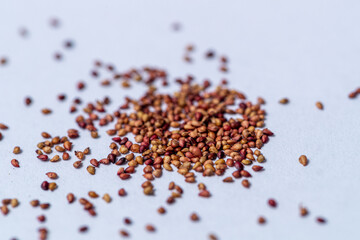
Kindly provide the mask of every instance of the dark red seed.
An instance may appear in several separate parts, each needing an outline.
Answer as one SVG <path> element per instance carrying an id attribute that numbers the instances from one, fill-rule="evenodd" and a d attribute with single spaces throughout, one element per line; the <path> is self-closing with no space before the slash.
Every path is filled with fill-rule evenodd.
<path id="1" fill-rule="evenodd" d="M 43 181 L 41 185 L 41 188 L 46 191 L 47 190 L 49 189 L 49 183 L 47 181 Z"/>
<path id="2" fill-rule="evenodd" d="M 317 217 L 316 220 L 317 222 L 322 224 L 326 223 L 326 220 L 325 219 L 321 217 Z"/>
<path id="3" fill-rule="evenodd" d="M 83 226 L 79 228 L 79 232 L 83 233 L 88 231 L 88 227 L 87 226 Z"/>
<path id="4" fill-rule="evenodd" d="M 128 225 L 132 224 L 132 223 L 131 219 L 127 218 L 125 218 L 124 221 L 124 223 Z"/>
<path id="5" fill-rule="evenodd" d="M 43 154 L 42 154 L 38 156 L 37 157 L 37 158 L 43 161 L 47 161 L 48 160 L 48 156 Z"/>
<path id="6" fill-rule="evenodd" d="M 269 199 L 268 202 L 269 205 L 274 208 L 277 207 L 277 202 L 273 199 Z"/>

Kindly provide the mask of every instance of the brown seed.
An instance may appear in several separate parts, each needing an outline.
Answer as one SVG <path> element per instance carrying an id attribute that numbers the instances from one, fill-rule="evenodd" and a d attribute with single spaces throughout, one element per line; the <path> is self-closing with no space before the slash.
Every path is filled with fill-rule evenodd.
<path id="1" fill-rule="evenodd" d="M 175 183 L 174 182 L 170 182 L 169 185 L 168 189 L 171 190 L 173 190 L 175 187 Z"/>
<path id="2" fill-rule="evenodd" d="M 206 190 L 202 190 L 199 194 L 200 197 L 209 198 L 211 196 L 210 192 Z"/>
<path id="3" fill-rule="evenodd" d="M 19 146 L 15 146 L 17 147 L 14 147 L 13 152 L 14 154 L 18 154 L 22 151 L 21 150 Z"/>
<path id="4" fill-rule="evenodd" d="M 62 159 L 65 160 L 69 160 L 70 159 L 70 155 L 66 152 L 64 152 L 62 156 Z"/>
<path id="5" fill-rule="evenodd" d="M 146 226 L 146 230 L 150 232 L 155 232 L 155 230 L 156 230 L 154 226 L 150 224 L 149 224 L 147 225 Z"/>
<path id="6" fill-rule="evenodd" d="M 249 188 L 250 187 L 250 183 L 247 179 L 243 179 L 245 180 L 242 180 L 242 184 L 245 188 Z"/>
<path id="7" fill-rule="evenodd" d="M 233 178 L 231 177 L 225 177 L 227 178 L 223 179 L 223 183 L 224 182 L 228 183 L 233 182 Z"/>
<path id="8" fill-rule="evenodd" d="M 12 158 L 11 163 L 14 167 L 19 168 L 20 167 L 19 162 L 18 160 L 14 159 L 13 160 Z"/>
<path id="9" fill-rule="evenodd" d="M 52 113 L 52 110 L 47 108 L 44 108 L 40 111 L 45 115 L 47 115 Z"/>
<path id="10" fill-rule="evenodd" d="M 198 185 L 198 189 L 201 190 L 206 190 L 206 187 L 204 183 L 199 183 Z"/>
<path id="11" fill-rule="evenodd" d="M 64 148 L 69 151 L 71 151 L 72 147 L 72 143 L 68 141 L 65 141 L 63 144 Z"/>
<path id="12" fill-rule="evenodd" d="M 4 205 L 0 207 L 0 209 L 3 215 L 7 215 L 9 212 L 9 210 L 7 206 L 5 205 Z"/>
<path id="13" fill-rule="evenodd" d="M 161 213 L 161 215 L 166 213 L 166 211 L 164 207 L 159 207 L 158 210 L 157 210 L 160 215 Z"/>
<path id="14" fill-rule="evenodd" d="M 41 223 L 46 221 L 46 219 L 45 215 L 41 215 L 37 217 L 38 221 L 41 222 Z"/>
<path id="15" fill-rule="evenodd" d="M 316 104 L 316 106 L 319 110 L 323 110 L 323 108 L 324 108 L 322 103 L 320 102 L 316 102 L 315 106 Z"/>
<path id="16" fill-rule="evenodd" d="M 196 213 L 192 213 L 190 216 L 190 219 L 193 221 L 199 221 L 199 218 L 197 214 Z"/>
<path id="17" fill-rule="evenodd" d="M 124 173 L 122 173 L 119 175 L 120 179 L 125 180 L 130 178 L 131 177 L 130 174 Z"/>
<path id="18" fill-rule="evenodd" d="M 300 214 L 303 218 L 304 217 L 308 215 L 308 210 L 304 207 L 301 206 L 300 209 Z"/>
<path id="19" fill-rule="evenodd" d="M 104 193 L 103 199 L 105 202 L 110 203 L 112 199 L 111 199 L 110 195 L 106 193 L 105 195 Z"/>
<path id="20" fill-rule="evenodd" d="M 8 128 L 8 126 L 4 124 L 0 123 L 0 129 L 3 130 L 7 130 Z"/>
<path id="21" fill-rule="evenodd" d="M 124 230 L 120 230 L 120 235 L 123 237 L 128 237 L 129 235 L 129 233 L 128 232 Z"/>
<path id="22" fill-rule="evenodd" d="M 9 205 L 11 203 L 11 199 L 3 199 L 2 202 L 3 205 Z"/>
<path id="23" fill-rule="evenodd" d="M 51 182 L 50 184 L 49 182 L 49 190 L 53 191 L 57 188 L 57 184 L 55 182 Z"/>
<path id="24" fill-rule="evenodd" d="M 94 198 L 98 198 L 99 196 L 96 192 L 92 191 L 89 191 L 88 193 L 89 197 Z"/>
<path id="25" fill-rule="evenodd" d="M 257 172 L 262 170 L 264 168 L 261 166 L 257 165 L 253 165 L 252 167 L 253 171 Z"/>
<path id="26" fill-rule="evenodd" d="M 47 161 L 48 160 L 48 156 L 43 154 L 42 154 L 38 156 L 37 157 L 37 158 L 43 161 Z"/>
<path id="27" fill-rule="evenodd" d="M 304 166 L 306 166 L 308 164 L 308 160 L 306 156 L 305 155 L 301 155 L 299 158 L 299 162 Z"/>
<path id="28" fill-rule="evenodd" d="M 124 188 L 122 188 L 118 191 L 118 195 L 122 197 L 127 195 L 127 194 Z"/>
<path id="29" fill-rule="evenodd" d="M 96 174 L 95 173 L 95 167 L 89 165 L 87 168 L 87 171 L 92 175 Z"/>
<path id="30" fill-rule="evenodd" d="M 58 177 L 58 175 L 54 172 L 49 172 L 45 174 L 51 179 L 57 179 Z"/>
<path id="31" fill-rule="evenodd" d="M 51 135 L 50 134 L 46 132 L 42 132 L 41 135 L 42 137 L 46 139 L 51 138 Z"/>
<path id="32" fill-rule="evenodd" d="M 218 239 L 214 234 L 210 234 L 209 237 L 210 240 L 218 240 Z"/>
<path id="33" fill-rule="evenodd" d="M 153 193 L 153 187 L 152 186 L 148 186 L 144 188 L 143 191 L 145 195 L 152 195 Z"/>
<path id="34" fill-rule="evenodd" d="M 287 98 L 283 98 L 278 102 L 281 104 L 285 104 L 289 103 L 289 100 Z"/>
<path id="35" fill-rule="evenodd" d="M 268 202 L 269 206 L 273 207 L 273 208 L 277 207 L 277 202 L 273 199 L 269 199 Z"/>
<path id="36" fill-rule="evenodd" d="M 32 200 L 31 202 L 30 200 L 30 204 L 32 207 L 36 207 L 39 206 L 40 203 L 39 200 Z"/>
<path id="37" fill-rule="evenodd" d="M 67 197 L 66 197 L 68 201 L 70 204 L 74 202 L 75 201 L 75 197 L 73 193 L 71 193 L 67 194 Z"/>
<path id="38" fill-rule="evenodd" d="M 12 201 L 10 203 L 13 208 L 17 207 L 19 204 L 18 199 L 14 198 L 10 200 Z"/>
<path id="39" fill-rule="evenodd" d="M 262 225 L 266 223 L 266 219 L 265 218 L 261 216 L 261 217 L 258 218 L 258 223 Z"/>
<path id="40" fill-rule="evenodd" d="M 45 210 L 49 208 L 50 208 L 50 204 L 48 203 L 43 203 L 39 205 L 41 209 Z"/>
<path id="41" fill-rule="evenodd" d="M 74 168 L 78 168 L 77 169 L 81 167 L 82 166 L 82 162 L 81 161 L 77 161 L 73 163 Z"/>

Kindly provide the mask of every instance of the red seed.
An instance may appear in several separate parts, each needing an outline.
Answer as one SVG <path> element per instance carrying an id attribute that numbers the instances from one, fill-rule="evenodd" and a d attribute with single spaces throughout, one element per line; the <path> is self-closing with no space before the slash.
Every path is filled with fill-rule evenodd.
<path id="1" fill-rule="evenodd" d="M 38 156 L 37 157 L 37 158 L 43 161 L 47 161 L 48 160 L 48 156 L 43 154 L 42 154 Z"/>
<path id="2" fill-rule="evenodd" d="M 37 217 L 38 221 L 41 222 L 41 223 L 46 221 L 46 219 L 45 215 L 41 215 Z"/>
<path id="3" fill-rule="evenodd" d="M 326 223 L 326 220 L 325 219 L 321 217 L 317 217 L 316 220 L 317 222 L 322 224 Z"/>
<path id="4" fill-rule="evenodd" d="M 49 189 L 49 182 L 45 181 L 43 181 L 41 185 L 41 188 L 46 191 Z"/>
<path id="5" fill-rule="evenodd" d="M 155 227 L 152 225 L 148 224 L 147 226 L 146 224 L 146 230 L 150 232 L 155 232 Z"/>
<path id="6" fill-rule="evenodd" d="M 263 217 L 259 217 L 258 219 L 258 223 L 262 225 L 266 223 L 266 219 Z"/>
<path id="7" fill-rule="evenodd" d="M 277 207 L 277 202 L 273 199 L 269 199 L 268 202 L 269 205 L 274 208 Z"/>
<path id="8" fill-rule="evenodd" d="M 87 226 L 83 226 L 79 228 L 79 232 L 82 233 L 84 233 L 88 231 L 88 227 Z"/>
<path id="9" fill-rule="evenodd" d="M 122 188 L 118 191 L 118 195 L 123 197 L 124 196 L 128 195 L 127 194 L 124 188 Z"/>
<path id="10" fill-rule="evenodd" d="M 19 168 L 20 166 L 19 165 L 19 161 L 15 159 L 13 159 L 12 158 L 11 163 L 14 167 Z"/>
<path id="11" fill-rule="evenodd" d="M 252 169 L 256 172 L 260 171 L 264 168 L 263 167 L 258 165 L 254 165 L 253 167 L 252 165 Z"/>
<path id="12" fill-rule="evenodd" d="M 200 197 L 209 198 L 211 196 L 210 192 L 206 190 L 202 190 L 199 194 Z"/>

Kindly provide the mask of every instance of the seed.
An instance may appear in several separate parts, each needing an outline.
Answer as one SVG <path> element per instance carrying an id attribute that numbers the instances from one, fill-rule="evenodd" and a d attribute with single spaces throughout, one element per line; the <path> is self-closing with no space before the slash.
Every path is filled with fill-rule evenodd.
<path id="1" fill-rule="evenodd" d="M 252 168 L 255 172 L 261 171 L 263 168 L 262 166 L 257 165 L 253 165 Z"/>
<path id="2" fill-rule="evenodd" d="M 193 221 L 199 221 L 199 218 L 197 214 L 196 213 L 192 213 L 190 216 L 190 219 Z"/>
<path id="3" fill-rule="evenodd" d="M 223 182 L 230 183 L 228 182 L 233 182 L 233 178 L 231 177 L 225 177 L 227 178 L 223 179 Z"/>
<path id="4" fill-rule="evenodd" d="M 65 160 L 69 160 L 70 159 L 70 155 L 66 152 L 64 152 L 62 156 L 62 159 Z"/>
<path id="5" fill-rule="evenodd" d="M 25 99 L 25 105 L 29 106 L 30 104 L 31 106 L 32 100 L 30 97 L 28 97 L 26 98 Z"/>
<path id="6" fill-rule="evenodd" d="M 43 161 L 47 161 L 48 160 L 48 156 L 43 154 L 42 154 L 38 156 L 37 157 L 37 158 Z"/>
<path id="7" fill-rule="evenodd" d="M 86 155 L 90 154 L 90 148 L 88 147 L 82 152 Z"/>
<path id="8" fill-rule="evenodd" d="M 92 175 L 96 174 L 95 173 L 95 167 L 89 165 L 87 168 L 87 171 Z"/>
<path id="9" fill-rule="evenodd" d="M 79 228 L 79 232 L 82 233 L 84 233 L 88 231 L 88 227 L 87 226 L 83 226 Z"/>
<path id="10" fill-rule="evenodd" d="M 305 155 L 301 155 L 299 158 L 299 162 L 304 166 L 306 166 L 308 164 L 308 160 L 306 156 Z"/>
<path id="11" fill-rule="evenodd" d="M 40 111 L 45 115 L 47 115 L 52 113 L 52 110 L 47 108 L 44 108 Z"/>
<path id="12" fill-rule="evenodd" d="M 46 221 L 46 219 L 45 215 L 41 215 L 37 217 L 38 221 L 41 222 L 41 223 Z"/>
<path id="13" fill-rule="evenodd" d="M 75 153 L 76 157 L 80 160 L 83 160 L 85 156 L 83 152 L 79 151 L 75 151 Z"/>
<path id="14" fill-rule="evenodd" d="M 68 193 L 66 199 L 67 197 L 67 199 L 70 204 L 74 202 L 75 201 L 75 197 L 73 193 Z"/>
<path id="15" fill-rule="evenodd" d="M 170 182 L 169 185 L 168 189 L 171 190 L 173 190 L 175 187 L 175 183 L 174 182 Z"/>
<path id="16" fill-rule="evenodd" d="M 277 202 L 273 199 L 269 199 L 268 202 L 269 206 L 273 207 L 274 208 L 277 206 Z"/>
<path id="17" fill-rule="evenodd" d="M 323 108 L 324 108 L 322 103 L 320 102 L 316 102 L 316 106 L 319 110 L 323 110 Z"/>
<path id="18" fill-rule="evenodd" d="M 244 170 L 241 170 L 240 172 L 241 176 L 246 177 L 251 177 L 251 175 L 248 171 Z"/>
<path id="19" fill-rule="evenodd" d="M 39 206 L 39 200 L 32 200 L 31 202 L 30 200 L 30 204 L 32 207 L 36 207 Z"/>
<path id="20" fill-rule="evenodd" d="M 14 147 L 13 153 L 15 154 L 19 154 L 21 151 L 20 147 L 19 146 L 15 146 L 17 147 Z"/>
<path id="21" fill-rule="evenodd" d="M 198 189 L 201 190 L 206 190 L 206 187 L 204 183 L 199 183 L 198 185 Z"/>
<path id="22" fill-rule="evenodd" d="M 49 208 L 50 208 L 50 204 L 48 203 L 43 203 L 39 205 L 41 209 L 45 210 Z"/>
<path id="23" fill-rule="evenodd" d="M 53 191 L 57 188 L 57 184 L 55 182 L 51 182 L 50 184 L 49 182 L 49 190 Z"/>
<path id="24" fill-rule="evenodd" d="M 9 210 L 7 206 L 5 205 L 4 205 L 0 207 L 0 209 L 3 215 L 7 215 L 9 212 Z"/>
<path id="25" fill-rule="evenodd" d="M 110 195 L 106 193 L 105 195 L 104 193 L 103 199 L 105 202 L 110 203 L 112 199 L 111 199 Z"/>
<path id="26" fill-rule="evenodd" d="M 55 155 L 54 157 L 50 159 L 50 162 L 56 162 L 60 161 L 60 156 L 59 155 Z"/>
<path id="27" fill-rule="evenodd" d="M 250 183 L 247 179 L 243 179 L 245 180 L 242 180 L 242 184 L 245 188 L 249 188 L 250 187 Z"/>
<path id="28" fill-rule="evenodd" d="M 57 179 L 58 177 L 58 175 L 54 172 L 49 172 L 45 174 L 51 179 Z"/>
<path id="29" fill-rule="evenodd" d="M 124 237 L 128 237 L 129 235 L 129 233 L 128 232 L 124 230 L 120 230 L 120 235 Z"/>
<path id="30" fill-rule="evenodd" d="M 118 195 L 122 197 L 127 195 L 127 194 L 124 188 L 122 188 L 118 191 Z"/>
<path id="31" fill-rule="evenodd" d="M 51 135 L 50 134 L 46 132 L 42 132 L 41 135 L 42 137 L 46 139 L 51 138 Z"/>
<path id="32" fill-rule="evenodd" d="M 153 225 L 149 224 L 147 225 L 146 226 L 146 230 L 150 232 L 155 232 L 155 227 Z"/>
<path id="33" fill-rule="evenodd" d="M 14 198 L 10 200 L 12 201 L 10 203 L 13 208 L 17 207 L 19 204 L 18 199 Z"/>
<path id="34" fill-rule="evenodd" d="M 45 181 L 43 181 L 41 185 L 41 188 L 46 191 L 47 190 L 49 189 L 49 182 Z"/>
<path id="35" fill-rule="evenodd" d="M 158 210 L 157 210 L 160 215 L 161 213 L 161 215 L 166 213 L 166 211 L 164 207 L 159 207 Z"/>
<path id="36" fill-rule="evenodd" d="M 120 179 L 125 180 L 130 178 L 131 177 L 130 174 L 124 173 L 122 173 L 119 175 Z"/>
<path id="37" fill-rule="evenodd" d="M 64 148 L 69 151 L 71 151 L 72 147 L 72 143 L 68 141 L 65 141 L 63 144 Z"/>
<path id="38" fill-rule="evenodd" d="M 300 209 L 300 214 L 303 218 L 304 217 L 308 215 L 308 210 L 304 207 L 301 206 Z"/>
<path id="39" fill-rule="evenodd" d="M 99 196 L 96 192 L 92 191 L 89 191 L 88 193 L 89 197 L 94 198 L 98 198 Z"/>
<path id="40" fill-rule="evenodd" d="M 325 219 L 321 217 L 317 217 L 316 220 L 317 222 L 322 224 L 326 223 L 326 220 Z"/>
<path id="41" fill-rule="evenodd" d="M 73 163 L 74 168 L 78 168 L 77 169 L 81 167 L 82 166 L 82 162 L 81 161 L 77 161 Z"/>
<path id="42" fill-rule="evenodd" d="M 209 198 L 211 196 L 210 192 L 206 190 L 202 190 L 199 194 L 200 197 Z"/>
<path id="43" fill-rule="evenodd" d="M 144 188 L 143 191 L 145 195 L 152 195 L 153 193 L 153 187 L 152 186 L 148 186 Z"/>
<path id="44" fill-rule="evenodd" d="M 3 130 L 7 130 L 8 128 L 8 126 L 4 124 L 0 123 L 0 129 Z"/>
<path id="45" fill-rule="evenodd" d="M 210 234 L 209 237 L 210 240 L 218 240 L 218 239 L 214 234 Z"/>
<path id="46" fill-rule="evenodd" d="M 278 102 L 281 104 L 288 104 L 289 100 L 287 98 L 283 98 Z"/>
<path id="47" fill-rule="evenodd" d="M 18 160 L 14 159 L 13 160 L 12 158 L 11 163 L 14 167 L 19 168 L 20 167 L 19 162 Z"/>
<path id="48" fill-rule="evenodd" d="M 262 225 L 266 223 L 266 219 L 263 217 L 259 217 L 258 219 L 258 223 Z"/>

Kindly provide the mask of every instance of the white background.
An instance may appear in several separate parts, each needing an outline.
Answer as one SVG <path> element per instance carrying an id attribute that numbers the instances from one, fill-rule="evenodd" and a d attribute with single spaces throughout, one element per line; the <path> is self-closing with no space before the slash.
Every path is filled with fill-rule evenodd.
<path id="1" fill-rule="evenodd" d="M 322 1 L 316 0 L 284 1 L 119 1 L 57 1 L 1 0 L 0 5 L 0 56 L 9 56 L 9 65 L 0 68 L 0 122 L 8 124 L 10 129 L 2 132 L 5 138 L 0 142 L 0 198 L 17 197 L 21 203 L 17 209 L 12 209 L 8 216 L 0 216 L 0 238 L 38 239 L 37 227 L 48 226 L 50 239 L 119 239 L 119 229 L 128 229 L 132 239 L 207 239 L 208 233 L 214 233 L 221 239 L 359 239 L 360 212 L 359 175 L 359 135 L 360 99 L 348 100 L 349 92 L 360 86 L 360 1 Z M 140 171 L 129 181 L 122 181 L 116 176 L 117 166 L 102 166 L 93 177 L 86 172 L 86 167 L 77 170 L 72 167 L 73 160 L 55 163 L 44 163 L 35 158 L 36 143 L 42 140 L 40 133 L 45 130 L 54 135 L 61 135 L 74 125 L 74 116 L 68 113 L 70 102 L 76 95 L 89 102 L 109 95 L 113 101 L 111 108 L 116 109 L 122 102 L 124 96 L 139 97 L 146 88 L 140 87 L 125 90 L 115 85 L 109 88 L 99 87 L 99 80 L 92 79 L 88 74 L 93 62 L 97 58 L 116 65 L 120 70 L 147 65 L 163 67 L 170 73 L 171 80 L 191 73 L 199 80 L 208 78 L 217 83 L 224 75 L 218 72 L 218 61 L 205 61 L 202 54 L 210 48 L 229 57 L 230 72 L 226 75 L 230 82 L 230 86 L 242 91 L 252 100 L 262 95 L 266 100 L 267 126 L 277 134 L 263 149 L 267 161 L 264 165 L 266 170 L 251 179 L 252 187 L 244 190 L 239 180 L 232 184 L 224 184 L 219 177 L 196 179 L 206 183 L 213 196 L 209 199 L 199 199 L 196 185 L 186 184 L 180 175 L 165 173 L 164 177 L 155 181 L 156 197 L 145 197 L 140 186 L 142 179 Z M 68 206 L 65 196 L 71 191 L 78 197 L 85 196 L 90 189 L 102 194 L 109 193 L 114 201 L 108 205 L 101 199 L 94 200 L 98 216 L 92 219 L 77 202 Z M 92 156 L 99 159 L 108 153 L 109 140 L 102 131 L 100 140 L 89 139 L 87 133 L 81 133 L 82 137 L 75 142 L 74 150 L 81 150 L 88 146 L 92 149 Z M 170 193 L 166 186 L 171 179 L 184 188 L 185 194 L 173 206 L 167 207 L 164 201 Z M 42 192 L 40 185 L 49 170 L 59 173 L 58 188 L 55 192 Z M 196 45 L 195 62 L 189 66 L 181 60 L 187 43 Z M 51 203 L 51 208 L 45 211 L 30 207 L 29 201 L 35 198 Z M 302 202 L 311 211 L 307 218 L 299 218 L 299 206 Z M 62 44 L 65 39 L 73 39 L 76 43 L 74 50 L 64 50 Z M 50 28 L 48 22 L 51 17 L 57 17 L 62 21 L 59 29 Z M 82 79 L 87 82 L 87 89 L 79 94 L 75 88 L 76 82 Z M 297 158 L 305 153 L 311 161 L 307 167 L 300 165 Z M 56 50 L 64 52 L 64 62 L 55 62 L 52 56 Z M 177 20 L 184 26 L 180 32 L 174 33 L 169 26 Z M 275 198 L 280 206 L 274 210 L 266 206 L 269 197 Z M 156 226 L 157 232 L 149 235 L 143 227 L 151 222 Z M 23 101 L 26 95 L 32 96 L 35 103 L 29 108 L 25 107 Z M 29 30 L 29 37 L 23 40 L 17 32 L 23 26 Z M 51 116 L 43 116 L 39 110 L 47 106 L 55 111 Z M 130 194 L 125 198 L 119 198 L 116 191 L 123 186 Z M 192 212 L 197 212 L 202 220 L 197 223 L 190 222 L 189 217 Z M 67 93 L 68 101 L 60 104 L 55 97 L 60 93 Z M 256 219 L 262 214 L 269 220 L 265 226 L 259 226 Z M 9 161 L 15 157 L 20 161 L 21 168 L 14 170 Z M 155 210 L 162 204 L 167 208 L 167 214 L 161 217 Z M 87 225 L 91 228 L 87 234 L 78 234 L 78 226 Z M 314 222 L 317 216 L 323 216 L 329 221 L 324 226 Z M 12 155 L 12 148 L 17 145 L 21 146 L 23 153 L 17 156 Z M 291 101 L 286 107 L 277 103 L 281 97 L 288 97 Z M 48 221 L 41 225 L 35 218 L 44 212 Z M 131 227 L 124 226 L 123 218 L 128 216 L 134 221 Z M 315 101 L 323 101 L 325 108 L 323 112 L 315 108 Z M 167 91 L 176 90 L 175 85 Z"/>

